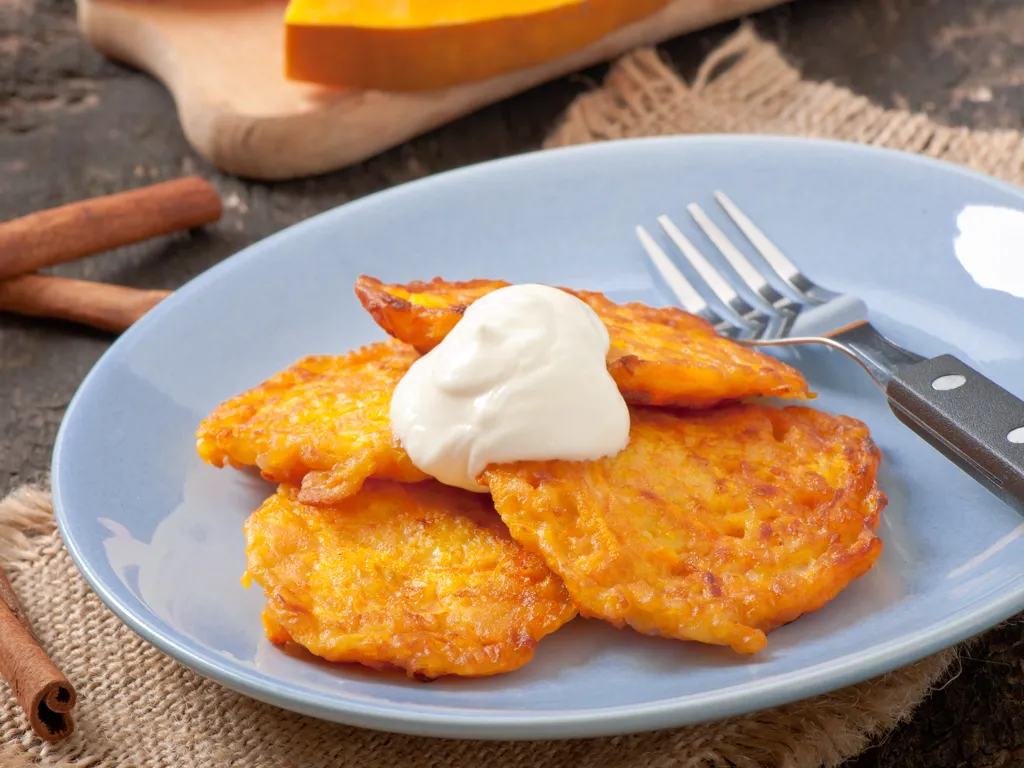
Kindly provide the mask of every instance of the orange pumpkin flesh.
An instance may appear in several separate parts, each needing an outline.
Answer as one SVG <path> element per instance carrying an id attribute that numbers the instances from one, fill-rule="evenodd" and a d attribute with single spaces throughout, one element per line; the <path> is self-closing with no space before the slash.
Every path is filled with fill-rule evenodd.
<path id="1" fill-rule="evenodd" d="M 438 89 L 493 77 L 506 72 L 541 64 L 579 50 L 622 26 L 648 16 L 668 4 L 669 0 L 291 0 L 286 13 L 286 77 L 336 87 L 401 91 Z"/>

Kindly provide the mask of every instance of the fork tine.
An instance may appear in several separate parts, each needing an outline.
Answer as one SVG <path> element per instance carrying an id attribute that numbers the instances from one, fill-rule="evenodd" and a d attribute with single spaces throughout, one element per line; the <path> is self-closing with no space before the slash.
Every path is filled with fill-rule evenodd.
<path id="1" fill-rule="evenodd" d="M 736 318 L 735 324 L 745 327 L 752 333 L 759 335 L 767 324 L 768 318 L 765 312 L 750 305 L 700 252 L 696 247 L 678 228 L 668 216 L 663 215 L 658 217 L 658 222 L 689 263 L 697 272 L 711 290 Z"/>
<path id="2" fill-rule="evenodd" d="M 784 298 L 767 282 L 764 276 L 712 221 L 700 206 L 695 203 L 691 203 L 686 207 L 693 219 L 721 253 L 750 289 L 767 302 L 774 306 Z"/>
<path id="3" fill-rule="evenodd" d="M 659 224 L 691 265 L 719 299 L 727 306 L 733 309 L 733 302 L 741 299 L 732 287 L 707 260 L 690 240 L 683 234 L 669 217 L 663 215 L 658 217 Z"/>
<path id="4" fill-rule="evenodd" d="M 651 236 L 643 226 L 636 226 L 636 232 L 637 236 L 651 261 L 675 297 L 686 311 L 702 317 L 717 326 L 723 320 L 707 303 Z"/>
<path id="5" fill-rule="evenodd" d="M 791 288 L 812 304 L 819 304 L 835 296 L 832 292 L 818 286 L 805 276 L 737 206 L 722 191 L 716 191 L 713 196 L 727 214 L 765 260 L 775 273 Z"/>

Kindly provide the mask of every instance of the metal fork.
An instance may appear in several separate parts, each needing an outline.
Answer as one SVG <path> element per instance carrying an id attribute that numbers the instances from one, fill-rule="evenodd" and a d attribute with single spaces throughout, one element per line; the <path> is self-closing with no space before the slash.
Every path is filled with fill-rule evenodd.
<path id="1" fill-rule="evenodd" d="M 658 217 L 658 224 L 726 310 L 719 310 L 710 305 L 644 227 L 637 226 L 637 236 L 653 264 L 683 308 L 710 321 L 717 332 L 747 346 L 826 345 L 856 360 L 883 390 L 896 417 L 1007 504 L 1024 513 L 1024 402 L 952 355 L 925 358 L 890 341 L 868 322 L 866 305 L 855 297 L 835 292 L 812 282 L 723 192 L 715 192 L 715 200 L 763 259 L 756 267 L 696 203 L 686 207 L 691 217 L 728 263 L 729 271 L 717 269 L 666 215 Z M 775 279 L 784 289 L 774 287 L 769 279 Z"/>

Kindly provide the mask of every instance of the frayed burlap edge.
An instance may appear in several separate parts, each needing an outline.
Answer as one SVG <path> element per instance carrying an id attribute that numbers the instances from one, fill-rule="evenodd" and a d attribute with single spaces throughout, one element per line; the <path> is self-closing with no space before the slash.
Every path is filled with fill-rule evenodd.
<path id="1" fill-rule="evenodd" d="M 38 535 L 50 533 L 55 529 L 51 500 L 49 492 L 39 487 L 31 486 L 24 486 L 14 491 L 0 503 L 0 563 L 5 564 L 5 571 L 28 567 L 35 550 Z"/>
<path id="2" fill-rule="evenodd" d="M 744 25 L 707 58 L 689 85 L 649 47 L 618 60 L 599 89 L 581 96 L 570 106 L 558 127 L 544 144 L 550 148 L 617 139 L 688 134 L 725 133 L 774 134 L 836 139 L 908 151 L 956 163 L 1013 183 L 1024 184 L 1024 135 L 1015 130 L 981 131 L 940 125 L 922 114 L 886 109 L 835 84 L 810 82 L 785 60 L 778 48 L 760 38 L 750 25 Z"/>
<path id="3" fill-rule="evenodd" d="M 804 701 L 745 716 L 680 729 L 615 738 L 549 742 L 465 742 L 378 734 L 316 721 L 253 702 L 180 670 L 177 679 L 187 679 L 190 697 L 207 700 L 209 711 L 223 713 L 247 733 L 244 756 L 263 755 L 278 742 L 288 742 L 296 764 L 309 768 L 344 765 L 389 768 L 413 768 L 427 752 L 436 766 L 517 765 L 530 767 L 575 765 L 608 768 L 615 766 L 718 768 L 812 768 L 837 765 L 862 751 L 874 739 L 908 716 L 954 664 L 958 656 L 952 649 L 876 679 Z M 31 583 L 35 566 L 62 557 L 61 576 L 72 581 L 82 579 L 63 551 L 55 527 L 49 493 L 38 488 L 22 487 L 0 502 L 0 558 L 16 587 Z M 132 753 L 133 743 L 93 745 L 80 733 L 64 745 L 44 745 L 28 732 L 12 698 L 0 699 L 0 722 L 21 718 L 22 732 L 0 748 L 3 765 L 112 768 L 133 765 L 203 765 L 196 755 L 179 752 L 173 764 Z M 112 637 L 94 637 L 96 643 L 120 643 L 110 658 L 136 659 L 149 653 L 147 664 L 171 664 L 131 632 L 121 632 Z M 225 724 L 199 720 L 190 725 L 188 744 L 201 744 L 204 738 L 224 738 Z M 105 698 L 101 689 L 82 699 L 76 715 L 86 716 L 85 708 L 125 708 L 125 698 Z M 317 761 L 318 744 L 342 742 L 352 741 L 351 759 L 333 762 L 327 752 Z M 63 668 L 77 687 L 90 675 L 104 676 L 105 670 L 74 661 Z M 83 655 L 61 647 L 62 639 L 44 634 L 49 649 L 57 658 L 78 659 Z M 103 610 L 95 596 L 87 592 L 85 599 L 97 603 L 96 607 L 63 606 L 70 619 Z M 298 732 L 308 732 L 311 759 L 304 761 L 295 746 Z M 48 617 L 23 597 L 30 620 L 45 629 Z M 250 766 L 277 765 L 272 757 L 245 758 L 231 764 Z M 231 752 L 230 740 L 224 743 L 201 746 L 202 754 Z M 132 718 L 131 711 L 106 712 L 107 717 Z M 159 730 L 159 718 L 148 725 Z M 174 697 L 162 689 L 157 696 Z"/>

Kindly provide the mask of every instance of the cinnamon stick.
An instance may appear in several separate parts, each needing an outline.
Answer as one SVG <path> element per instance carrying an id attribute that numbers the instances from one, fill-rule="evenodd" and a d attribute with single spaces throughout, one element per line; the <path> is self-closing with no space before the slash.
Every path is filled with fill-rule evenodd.
<path id="1" fill-rule="evenodd" d="M 74 688 L 41 647 L 5 574 L 0 570 L 0 675 L 6 679 L 21 707 L 28 717 L 33 731 L 45 741 L 56 741 L 70 736 L 74 727 L 71 712 L 76 702 L 76 693 Z"/>
<path id="2" fill-rule="evenodd" d="M 200 177 L 186 177 L 124 192 L 77 202 L 38 212 L 0 224 L 0 279 L 26 274 L 44 267 L 73 260 L 150 238 L 204 225 L 218 220 L 222 213 L 221 201 L 214 187 Z"/>
<path id="3" fill-rule="evenodd" d="M 23 315 L 66 320 L 117 333 L 124 331 L 154 306 L 168 296 L 171 292 L 159 290 L 143 290 L 109 284 L 43 275 L 26 275 L 0 281 L 0 311 L 8 311 Z"/>

